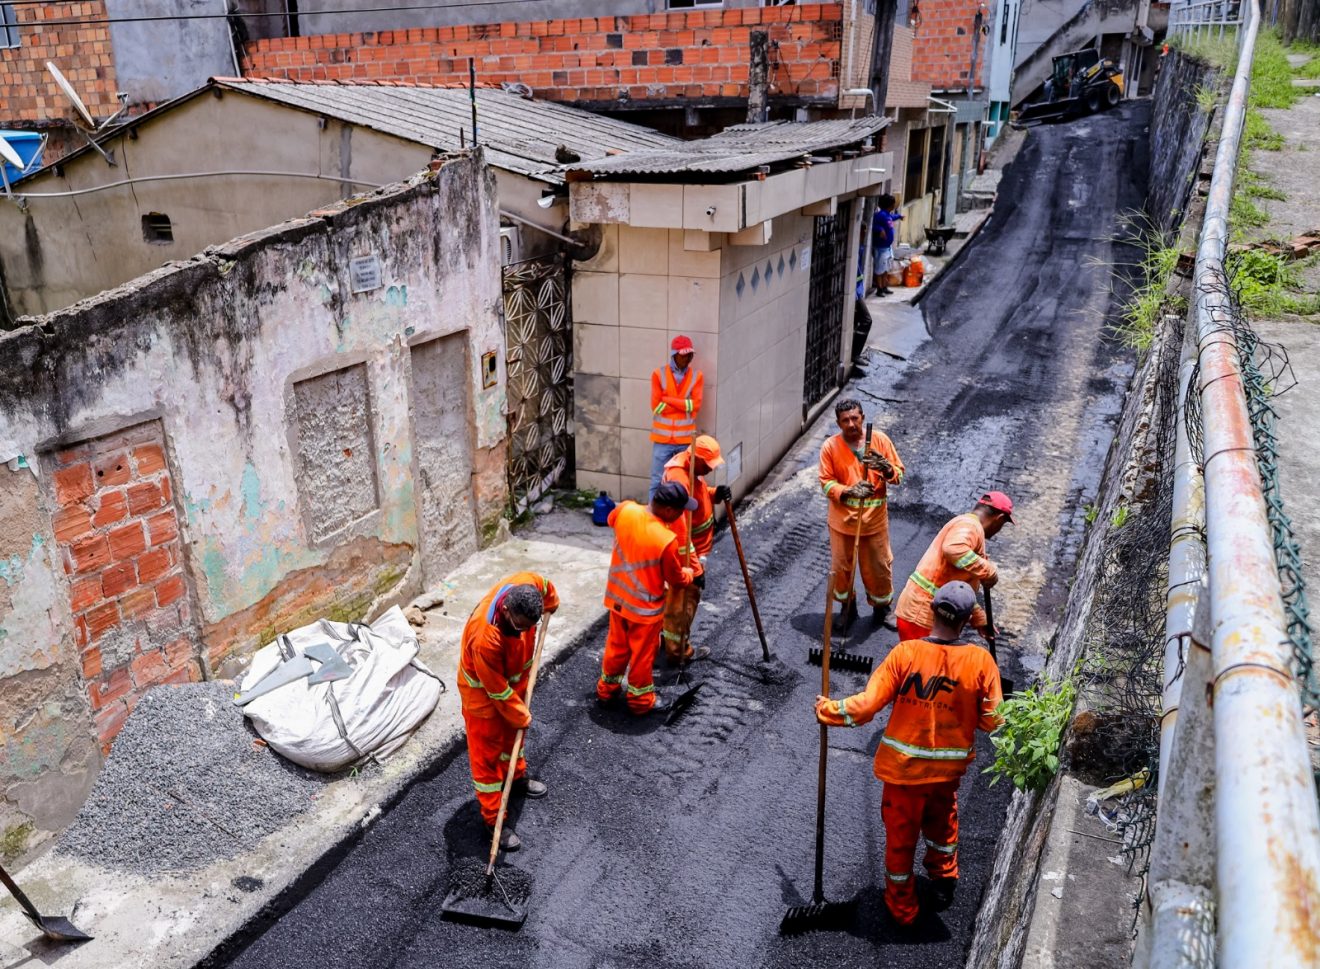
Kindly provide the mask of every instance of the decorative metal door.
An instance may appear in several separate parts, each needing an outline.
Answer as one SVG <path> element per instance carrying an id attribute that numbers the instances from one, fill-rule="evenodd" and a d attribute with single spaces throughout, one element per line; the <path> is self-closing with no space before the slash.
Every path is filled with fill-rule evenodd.
<path id="1" fill-rule="evenodd" d="M 846 274 L 848 258 L 847 244 L 852 202 L 840 206 L 835 216 L 816 217 L 814 227 L 810 271 L 803 405 L 804 416 L 838 384 L 841 360 L 845 310 L 849 304 Z"/>
<path id="2" fill-rule="evenodd" d="M 574 466 L 572 427 L 573 400 L 572 381 L 572 331 L 568 305 L 567 264 L 561 257 L 527 260 L 503 268 L 503 292 L 506 323 L 506 352 L 510 442 L 508 461 L 510 496 L 515 512 L 522 512 Z"/>

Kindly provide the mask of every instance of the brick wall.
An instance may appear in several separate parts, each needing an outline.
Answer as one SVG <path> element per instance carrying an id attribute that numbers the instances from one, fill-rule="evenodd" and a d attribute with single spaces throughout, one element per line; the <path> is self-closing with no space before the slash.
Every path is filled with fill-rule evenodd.
<path id="1" fill-rule="evenodd" d="M 67 77 L 94 117 L 100 119 L 112 114 L 118 106 L 115 96 L 116 80 L 108 25 L 48 25 L 49 21 L 102 19 L 107 16 L 103 0 L 90 2 L 18 4 L 13 7 L 20 43 L 16 48 L 0 49 L 0 120 L 7 124 L 18 122 L 38 122 L 73 116 L 74 110 L 55 84 L 45 67 L 46 60 L 53 61 Z"/>
<path id="2" fill-rule="evenodd" d="M 653 103 L 685 99 L 746 98 L 751 30 L 767 30 L 771 40 L 771 96 L 786 99 L 834 103 L 838 98 L 842 21 L 841 4 L 819 4 L 671 12 L 663 14 L 457 26 L 258 40 L 246 45 L 246 74 L 302 80 L 376 79 L 442 84 L 467 84 L 469 57 L 475 58 L 478 84 L 520 82 L 529 85 L 539 97 L 567 102 L 616 106 L 641 101 Z"/>
<path id="3" fill-rule="evenodd" d="M 912 6 L 919 11 L 919 21 L 916 25 L 913 45 L 912 80 L 928 82 L 935 90 L 953 90 L 967 88 L 973 48 L 974 23 L 978 8 L 983 14 L 983 22 L 989 24 L 990 17 L 988 5 L 978 0 L 919 0 Z M 974 86 L 983 86 L 989 37 L 982 34 Z"/>
<path id="4" fill-rule="evenodd" d="M 163 433 L 159 422 L 151 422 L 56 451 L 48 460 L 55 512 L 52 523 L 64 570 L 69 579 L 69 596 L 83 677 L 99 741 L 106 750 L 140 695 L 153 684 L 199 680 L 202 672 L 195 655 L 196 630 L 186 591 L 171 477 L 165 459 Z"/>

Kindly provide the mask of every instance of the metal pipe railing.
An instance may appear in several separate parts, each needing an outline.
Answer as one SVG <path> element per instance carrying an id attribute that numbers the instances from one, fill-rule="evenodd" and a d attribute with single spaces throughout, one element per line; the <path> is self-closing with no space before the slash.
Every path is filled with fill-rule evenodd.
<path id="1" fill-rule="evenodd" d="M 1216 790 L 1216 866 L 1219 962 L 1225 969 L 1315 967 L 1320 954 L 1320 820 L 1304 731 L 1300 690 L 1294 674 L 1269 521 L 1267 517 L 1233 325 L 1233 312 L 1224 265 L 1229 211 L 1246 110 L 1250 71 L 1261 17 L 1258 0 L 1251 2 L 1215 162 L 1195 266 L 1195 321 L 1199 352 L 1210 605 Z"/>

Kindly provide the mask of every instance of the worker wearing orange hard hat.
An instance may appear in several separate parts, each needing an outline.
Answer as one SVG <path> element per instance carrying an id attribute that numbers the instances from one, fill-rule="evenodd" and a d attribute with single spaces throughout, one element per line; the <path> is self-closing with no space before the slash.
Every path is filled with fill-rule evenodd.
<path id="1" fill-rule="evenodd" d="M 609 524 L 614 530 L 615 542 L 608 574 L 604 603 L 609 613 L 609 624 L 601 671 L 594 694 L 600 703 L 610 703 L 625 695 L 629 711 L 638 716 L 669 709 L 669 703 L 658 697 L 654 686 L 654 660 L 658 649 L 666 599 L 666 587 L 685 587 L 693 582 L 693 570 L 681 566 L 677 539 L 670 527 L 677 518 L 697 507 L 682 484 L 662 481 L 647 507 L 631 501 L 621 502 L 609 515 Z"/>
<path id="2" fill-rule="evenodd" d="M 915 639 L 929 634 L 932 627 L 931 602 L 936 592 L 948 582 L 961 580 L 976 590 L 994 587 L 998 578 L 997 566 L 986 556 L 986 540 L 996 535 L 1006 523 L 1013 523 L 1013 502 L 1001 491 L 991 491 L 982 495 L 971 512 L 959 515 L 946 523 L 931 543 L 908 580 L 899 598 L 897 609 L 897 622 L 900 639 Z M 985 633 L 986 617 L 979 605 L 971 617 L 971 625 Z"/>
<path id="3" fill-rule="evenodd" d="M 976 606 L 975 593 L 968 584 L 954 579 L 937 590 L 931 601 L 933 627 L 927 637 L 901 640 L 872 675 L 864 691 L 839 701 L 818 695 L 815 706 L 818 721 L 829 726 L 859 726 L 872 720 L 884 707 L 894 704 L 874 756 L 874 775 L 883 783 L 881 812 L 885 831 L 885 908 L 900 925 L 912 925 L 920 911 L 913 870 L 917 842 L 925 836 L 924 864 L 937 907 L 950 904 L 959 878 L 957 787 L 975 755 L 975 730 L 991 731 L 999 724 L 995 712 L 1003 697 L 998 668 L 987 650 L 967 643 L 961 632 Z"/>
<path id="4" fill-rule="evenodd" d="M 695 350 L 692 339 L 684 335 L 677 335 L 671 342 L 668 364 L 653 371 L 651 378 L 652 445 L 653 451 L 648 499 L 662 480 L 664 467 L 671 458 L 688 448 L 696 436 L 697 420 L 703 402 L 704 376 L 693 364 Z"/>
<path id="5" fill-rule="evenodd" d="M 690 632 L 705 585 L 705 565 L 714 541 L 715 505 L 732 497 L 728 486 L 711 487 L 704 478 L 725 463 L 717 439 L 708 435 L 698 435 L 690 447 L 671 458 L 665 465 L 662 480 L 683 485 L 697 505 L 694 510 L 679 517 L 669 526 L 677 537 L 680 560 L 694 571 L 694 580 L 691 585 L 680 587 L 671 586 L 668 593 L 662 631 L 662 640 L 668 661 L 672 663 L 705 658 L 710 652 L 706 646 L 694 648 L 690 642 Z"/>
<path id="6" fill-rule="evenodd" d="M 500 805 L 505 774 L 517 732 L 531 725 L 532 717 L 526 702 L 529 672 L 535 652 L 536 624 L 544 612 L 554 613 L 560 604 L 554 584 L 534 572 L 517 572 L 499 581 L 473 609 L 462 632 L 457 682 L 465 727 L 471 771 L 481 816 L 488 829 L 493 831 Z M 532 799 L 546 795 L 546 784 L 528 777 L 525 759 L 520 755 L 516 768 L 514 791 Z M 501 847 L 516 851 L 521 841 L 508 823 L 501 831 Z"/>

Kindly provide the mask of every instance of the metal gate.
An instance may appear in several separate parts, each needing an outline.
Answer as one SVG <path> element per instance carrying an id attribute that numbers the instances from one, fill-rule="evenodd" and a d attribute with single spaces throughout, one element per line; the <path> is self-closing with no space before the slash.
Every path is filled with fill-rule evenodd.
<path id="1" fill-rule="evenodd" d="M 510 497 L 515 513 L 521 512 L 573 468 L 572 330 L 568 303 L 567 264 L 560 256 L 514 263 L 503 268 L 503 293 L 506 323 L 507 387 L 510 438 L 508 462 Z"/>
<path id="2" fill-rule="evenodd" d="M 849 304 L 846 274 L 848 258 L 848 239 L 852 202 L 840 206 L 834 216 L 816 217 L 814 225 L 810 272 L 803 405 L 804 420 L 813 407 L 838 385 L 841 364 L 845 309 Z"/>

